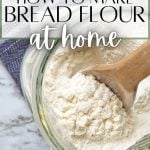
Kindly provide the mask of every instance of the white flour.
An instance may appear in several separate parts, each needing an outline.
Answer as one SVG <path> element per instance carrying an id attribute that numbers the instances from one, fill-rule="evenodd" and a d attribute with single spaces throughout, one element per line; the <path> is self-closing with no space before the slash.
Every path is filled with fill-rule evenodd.
<path id="1" fill-rule="evenodd" d="M 69 80 L 65 85 L 56 91 L 56 100 L 51 102 L 52 106 L 53 104 L 54 111 L 60 119 L 60 124 L 66 128 L 69 134 L 74 140 L 78 140 L 79 138 L 83 138 L 87 141 L 103 141 L 114 140 L 122 138 L 128 136 L 131 132 L 133 127 L 133 123 L 132 119 L 128 116 L 125 111 L 122 107 L 122 102 L 110 91 L 111 90 L 104 85 L 106 84 L 101 84 L 95 80 L 93 76 L 85 76 L 79 72 Z"/>
<path id="2" fill-rule="evenodd" d="M 58 48 L 58 49 L 50 60 L 47 66 L 45 73 L 44 84 L 44 103 L 46 103 L 47 109 L 52 108 L 57 118 L 58 123 L 63 131 L 63 133 L 66 138 L 70 142 L 79 150 L 97 150 L 95 149 L 108 150 L 112 149 L 119 150 L 125 150 L 132 145 L 143 136 L 148 133 L 150 133 L 150 121 L 148 121 L 150 113 L 149 108 L 150 108 L 150 104 L 148 103 L 150 99 L 150 90 L 147 90 L 144 94 L 137 98 L 131 112 L 127 114 L 123 108 L 120 100 L 103 84 L 98 82 L 91 76 L 85 76 L 80 73 L 76 73 L 80 70 L 94 64 L 99 63 L 112 63 L 117 61 L 131 52 L 131 48 L 133 49 L 142 43 L 142 41 L 134 41 L 130 40 L 123 42 L 121 46 L 113 50 L 111 49 L 106 50 L 105 48 L 90 50 L 92 49 L 86 49 L 73 51 L 65 50 Z"/>

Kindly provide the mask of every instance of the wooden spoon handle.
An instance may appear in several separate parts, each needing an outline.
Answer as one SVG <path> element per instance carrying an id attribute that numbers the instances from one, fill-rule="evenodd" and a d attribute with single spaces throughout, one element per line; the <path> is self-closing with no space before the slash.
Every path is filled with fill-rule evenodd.
<path id="1" fill-rule="evenodd" d="M 150 75 L 150 41 L 146 42 L 136 50 L 130 55 L 121 61 L 117 64 L 119 69 L 119 71 L 118 69 L 120 75 L 119 76 L 122 83 L 126 88 L 129 92 L 132 91 L 136 90 L 137 86 L 141 80 L 142 80 L 149 75 Z"/>

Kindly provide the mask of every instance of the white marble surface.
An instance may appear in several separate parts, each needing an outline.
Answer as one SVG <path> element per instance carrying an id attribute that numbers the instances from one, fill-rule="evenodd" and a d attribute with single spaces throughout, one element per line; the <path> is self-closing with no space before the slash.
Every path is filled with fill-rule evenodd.
<path id="1" fill-rule="evenodd" d="M 33 119 L 29 109 L 26 103 L 20 93 L 20 92 L 17 87 L 13 80 L 7 71 L 4 67 L 0 61 L 0 150 L 47 150 L 51 149 L 49 147 L 44 140 L 42 136 L 41 136 L 36 124 Z"/>

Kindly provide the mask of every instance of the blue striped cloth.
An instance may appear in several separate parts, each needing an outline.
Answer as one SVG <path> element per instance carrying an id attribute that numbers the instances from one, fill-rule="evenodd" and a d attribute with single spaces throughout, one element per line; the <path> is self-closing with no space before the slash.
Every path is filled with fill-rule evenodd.
<path id="1" fill-rule="evenodd" d="M 0 44 L 0 59 L 4 65 L 7 69 L 8 71 L 12 76 L 16 82 L 19 87 L 21 87 L 20 80 L 20 69 L 22 60 L 27 48 L 28 48 L 29 44 L 29 40 L 27 39 L 23 39 L 19 40 L 7 40 L 4 42 Z"/>

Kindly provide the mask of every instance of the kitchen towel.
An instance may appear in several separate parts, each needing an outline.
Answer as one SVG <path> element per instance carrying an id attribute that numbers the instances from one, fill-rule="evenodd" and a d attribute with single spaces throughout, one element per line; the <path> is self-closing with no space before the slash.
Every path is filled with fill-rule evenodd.
<path id="1" fill-rule="evenodd" d="M 0 59 L 11 75 L 21 90 L 20 75 L 20 69 L 22 60 L 25 53 L 29 45 L 29 40 L 27 39 L 21 39 L 19 40 L 7 40 L 1 43 L 0 46 Z"/>

